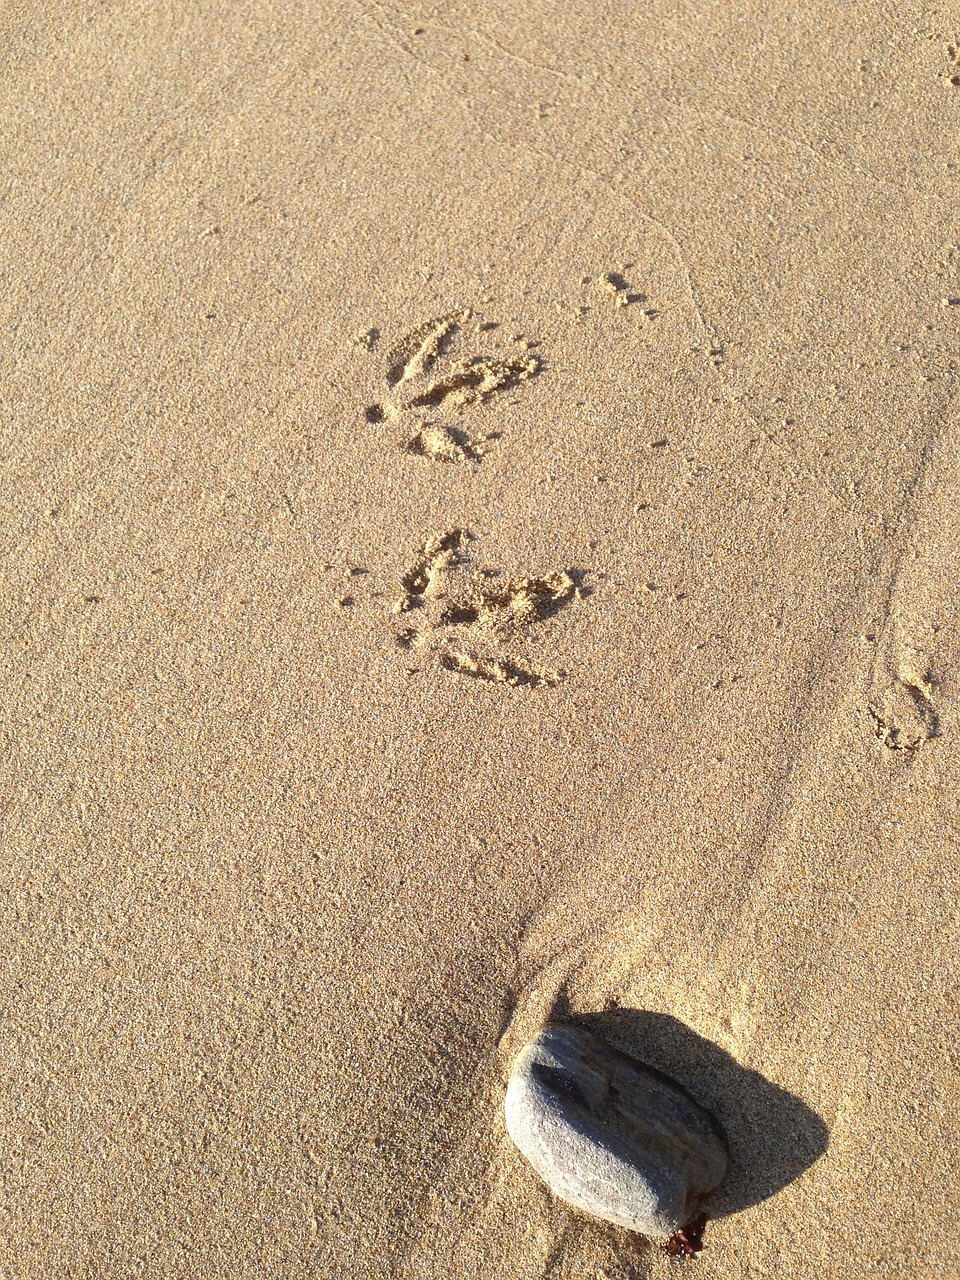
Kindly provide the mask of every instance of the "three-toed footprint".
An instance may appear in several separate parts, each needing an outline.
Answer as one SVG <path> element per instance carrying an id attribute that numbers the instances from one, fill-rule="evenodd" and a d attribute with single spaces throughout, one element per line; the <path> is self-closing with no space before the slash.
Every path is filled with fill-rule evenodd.
<path id="1" fill-rule="evenodd" d="M 408 332 L 387 354 L 385 377 L 388 391 L 383 400 L 367 407 L 365 414 L 368 423 L 397 422 L 401 428 L 401 446 L 409 452 L 440 462 L 481 461 L 491 441 L 500 436 L 495 432 L 475 440 L 462 425 L 463 411 L 527 381 L 539 372 L 542 362 L 531 352 L 535 344 L 521 337 L 514 339 L 508 352 L 497 354 L 469 350 L 482 344 L 480 338 L 499 326 L 479 323 L 468 308 L 432 319 Z"/>
<path id="2" fill-rule="evenodd" d="M 526 638 L 533 629 L 585 594 L 572 572 L 560 569 L 542 576 L 504 579 L 497 570 L 471 568 L 468 550 L 470 534 L 459 528 L 428 539 L 410 568 L 401 577 L 402 592 L 392 608 L 399 615 L 415 614 L 397 635 L 397 644 L 404 649 L 415 649 L 437 661 L 445 669 L 514 688 L 552 686 L 563 681 L 566 673 L 532 664 L 524 651 Z"/>

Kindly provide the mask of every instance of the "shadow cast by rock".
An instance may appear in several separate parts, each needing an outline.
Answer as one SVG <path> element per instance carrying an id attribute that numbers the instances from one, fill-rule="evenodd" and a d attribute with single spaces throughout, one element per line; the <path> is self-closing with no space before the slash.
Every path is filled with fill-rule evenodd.
<path id="1" fill-rule="evenodd" d="M 796 1179 L 828 1150 L 828 1130 L 824 1121 L 799 1098 L 768 1080 L 758 1072 L 740 1065 L 732 1056 L 670 1015 L 617 1007 L 601 1012 L 572 1015 L 560 1001 L 550 1016 L 581 1027 L 634 1058 L 671 1076 L 717 1117 L 730 1140 L 731 1166 L 727 1180 L 710 1198 L 705 1208 L 713 1219 L 733 1214 L 768 1199 Z"/>

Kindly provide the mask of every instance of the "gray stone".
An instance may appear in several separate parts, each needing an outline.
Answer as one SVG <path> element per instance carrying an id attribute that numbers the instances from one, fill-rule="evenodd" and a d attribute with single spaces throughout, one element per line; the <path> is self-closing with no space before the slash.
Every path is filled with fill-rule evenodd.
<path id="1" fill-rule="evenodd" d="M 729 1167 L 728 1142 L 717 1120 L 666 1075 L 638 1062 L 573 1025 L 549 1022 L 517 1056 L 508 1086 L 505 1105 L 507 1129 L 516 1146 L 552 1191 L 563 1201 L 591 1215 L 651 1237 L 670 1236 L 694 1217 L 702 1199 L 722 1183 Z"/>

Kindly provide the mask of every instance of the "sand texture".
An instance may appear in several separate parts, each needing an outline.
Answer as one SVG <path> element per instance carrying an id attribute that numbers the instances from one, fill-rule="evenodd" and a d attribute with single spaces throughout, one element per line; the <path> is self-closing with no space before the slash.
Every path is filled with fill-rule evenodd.
<path id="1" fill-rule="evenodd" d="M 0 1277 L 4 1280 L 489 1280 L 638 1280 L 679 1274 L 728 1280 L 960 1276 L 958 995 L 960 326 L 960 8 L 909 3 L 511 0 L 404 7 L 384 2 L 37 0 L 1 12 L 0 365 L 3 858 L 0 862 Z M 501 1111 L 512 1056 L 549 1015 L 572 1019 L 677 1078 L 724 1123 L 734 1160 L 697 1258 L 686 1262 L 570 1212 L 548 1195 L 507 1138 Z"/>

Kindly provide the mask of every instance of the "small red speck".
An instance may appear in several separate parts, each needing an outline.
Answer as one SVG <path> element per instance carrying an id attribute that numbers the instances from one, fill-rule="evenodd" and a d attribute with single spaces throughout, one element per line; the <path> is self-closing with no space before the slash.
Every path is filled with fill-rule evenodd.
<path id="1" fill-rule="evenodd" d="M 470 56 L 468 55 L 463 55 L 463 61 L 465 62 L 469 62 L 470 60 Z"/>
<path id="2" fill-rule="evenodd" d="M 707 1215 L 703 1212 L 678 1231 L 671 1237 L 666 1246 L 666 1252 L 669 1256 L 678 1257 L 692 1257 L 703 1249 L 703 1235 L 707 1220 Z"/>

